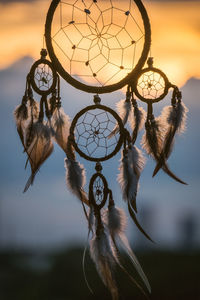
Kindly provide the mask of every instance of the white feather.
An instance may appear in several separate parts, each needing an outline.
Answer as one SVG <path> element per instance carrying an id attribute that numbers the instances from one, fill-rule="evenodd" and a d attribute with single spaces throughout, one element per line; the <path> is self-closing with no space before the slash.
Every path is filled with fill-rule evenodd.
<path id="1" fill-rule="evenodd" d="M 72 193 L 78 198 L 82 201 L 88 204 L 88 202 L 86 194 L 83 188 L 86 182 L 85 170 L 83 166 L 78 162 L 75 160 L 68 158 L 65 159 L 66 175 L 66 182 L 67 186 Z"/>
<path id="2" fill-rule="evenodd" d="M 127 224 L 127 218 L 123 209 L 118 208 L 113 205 L 114 206 L 109 207 L 109 209 L 107 209 L 106 214 L 105 220 L 111 234 L 112 235 L 120 234 L 123 232 L 125 232 Z"/>
<path id="3" fill-rule="evenodd" d="M 176 107 L 170 106 L 164 107 L 161 114 L 161 118 L 165 124 L 166 123 L 168 125 L 172 125 L 176 126 L 176 129 L 179 134 L 183 133 L 184 132 L 186 128 L 186 124 L 188 108 L 186 106 L 183 102 L 178 102 L 180 103 L 177 103 Z"/>
<path id="4" fill-rule="evenodd" d="M 90 207 L 88 219 L 88 224 L 89 232 L 92 231 L 93 231 L 94 223 L 94 209 L 91 205 Z"/>
<path id="5" fill-rule="evenodd" d="M 138 123 L 138 131 L 139 131 L 143 128 L 145 121 L 146 117 L 146 113 L 144 109 L 141 107 L 137 107 L 136 110 L 136 112 L 131 113 L 129 116 L 129 123 L 132 130 L 134 130 L 136 126 L 136 119 Z M 137 116 L 134 114 L 137 113 Z"/>
<path id="6" fill-rule="evenodd" d="M 145 159 L 143 156 L 141 151 L 135 146 L 133 146 L 130 150 L 128 147 L 128 153 L 122 157 L 119 168 L 120 172 L 118 176 L 118 181 L 120 185 L 122 191 L 123 199 L 127 202 L 131 203 L 134 207 L 136 211 L 136 199 L 138 188 L 138 184 L 140 176 L 140 174 L 143 169 L 145 163 Z"/>
<path id="7" fill-rule="evenodd" d="M 117 110 L 119 114 L 119 115 L 122 120 L 123 125 L 125 125 L 127 122 L 129 115 L 130 112 L 132 108 L 131 103 L 132 102 L 122 99 L 124 100 L 121 100 L 116 104 Z M 110 138 L 114 135 L 119 132 L 119 127 L 117 124 L 115 127 L 108 137 L 109 138 Z"/>
<path id="8" fill-rule="evenodd" d="M 167 129 L 166 124 L 162 118 L 161 117 L 161 116 L 157 118 L 151 123 L 151 130 L 146 130 L 141 140 L 141 145 L 148 155 L 150 155 L 156 160 L 159 156 L 162 151 L 164 137 Z M 152 149 L 152 144 L 150 144 L 148 137 L 150 132 L 151 134 L 151 143 L 153 143 L 154 149 Z M 155 138 L 156 136 L 156 141 L 155 143 Z M 152 134 L 153 131 L 153 136 Z"/>
<path id="9" fill-rule="evenodd" d="M 116 285 L 114 278 L 114 269 L 116 265 L 115 253 L 109 238 L 104 231 L 103 229 L 97 237 L 95 234 L 90 242 L 90 253 L 91 257 L 95 264 L 98 272 L 103 282 L 111 292 L 113 300 L 117 300 L 118 298 L 118 293 Z"/>
<path id="10" fill-rule="evenodd" d="M 138 273 L 142 279 L 146 286 L 149 292 L 151 292 L 151 288 L 148 280 L 142 269 L 141 265 L 140 264 L 132 250 L 130 246 L 126 236 L 125 233 L 126 228 L 127 220 L 125 213 L 122 209 L 118 208 L 113 205 L 107 210 L 106 221 L 109 230 L 111 235 L 115 242 L 118 240 L 120 241 L 120 243 L 128 255 L 131 261 L 135 267 Z"/>
<path id="11" fill-rule="evenodd" d="M 69 134 L 70 122 L 68 115 L 67 116 L 62 108 L 59 108 L 54 111 L 52 118 L 52 127 L 55 133 L 55 139 L 58 144 L 65 152 L 66 154 L 67 150 L 67 143 Z"/>
<path id="12" fill-rule="evenodd" d="M 137 178 L 135 173 L 129 161 L 128 156 L 129 155 L 123 155 L 121 160 L 119 169 L 120 173 L 118 175 L 118 181 L 120 185 L 122 192 L 123 199 L 128 202 L 134 200 L 136 196 L 137 192 Z"/>
<path id="13" fill-rule="evenodd" d="M 116 105 L 118 113 L 119 113 L 120 117 L 121 118 L 124 125 L 125 125 L 128 119 L 129 114 L 132 108 L 131 102 L 126 100 L 120 100 Z"/>

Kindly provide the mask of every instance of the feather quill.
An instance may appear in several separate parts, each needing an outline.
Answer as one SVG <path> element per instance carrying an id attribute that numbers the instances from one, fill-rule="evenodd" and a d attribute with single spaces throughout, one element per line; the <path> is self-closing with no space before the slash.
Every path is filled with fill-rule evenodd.
<path id="1" fill-rule="evenodd" d="M 38 122 L 32 124 L 32 131 L 31 140 L 29 140 L 30 145 L 26 145 L 26 151 L 28 155 L 28 159 L 31 167 L 31 175 L 26 184 L 24 191 L 25 192 L 28 190 L 29 186 L 33 184 L 35 176 L 38 171 L 40 167 L 44 162 L 51 154 L 53 150 L 53 144 L 51 138 L 51 132 L 48 126 L 44 125 L 43 123 L 38 121 Z"/>
<path id="2" fill-rule="evenodd" d="M 162 166 L 163 165 L 163 161 L 166 161 L 170 156 L 172 152 L 174 144 L 174 140 L 176 133 L 180 134 L 185 131 L 187 114 L 188 110 L 186 106 L 181 101 L 176 104 L 176 106 L 169 106 L 164 108 L 161 115 L 161 118 L 168 128 L 163 144 L 163 147 L 160 159 L 154 170 L 153 176 L 155 176 Z"/>
<path id="3" fill-rule="evenodd" d="M 69 133 L 70 124 L 69 117 L 65 114 L 63 109 L 61 108 L 56 108 L 53 114 L 52 119 L 52 127 L 54 131 L 55 137 L 55 139 L 58 144 L 63 150 L 66 154 L 67 152 L 67 144 Z"/>
<path id="4" fill-rule="evenodd" d="M 151 155 L 157 163 L 158 163 L 161 158 L 163 141 L 164 129 L 161 129 L 160 122 L 160 120 L 156 119 L 158 120 L 152 119 L 154 120 L 147 120 L 145 124 L 146 131 L 144 135 L 143 136 L 142 141 L 141 143 L 143 148 L 146 150 L 147 154 Z M 178 182 L 183 184 L 187 184 L 184 182 L 173 173 L 168 167 L 164 159 L 162 158 L 163 163 L 162 167 L 163 171 L 169 175 L 172 178 Z"/>
<path id="5" fill-rule="evenodd" d="M 117 110 L 119 114 L 119 115 L 122 120 L 123 125 L 125 125 L 127 122 L 131 109 L 132 109 L 130 99 L 125 99 L 125 100 L 123 99 L 118 102 L 116 106 L 117 106 Z M 119 132 L 119 127 L 117 124 L 115 127 L 108 137 L 109 138 L 110 138 L 115 135 Z"/>
<path id="6" fill-rule="evenodd" d="M 151 288 L 148 280 L 142 269 L 141 265 L 140 264 L 132 250 L 125 234 L 126 226 L 126 216 L 123 210 L 112 205 L 108 208 L 106 216 L 106 222 L 112 239 L 115 245 L 117 244 L 117 240 L 119 240 L 124 249 L 128 255 L 130 259 L 147 288 L 150 294 L 151 292 Z M 116 245 L 117 249 L 119 248 Z"/>
<path id="7" fill-rule="evenodd" d="M 83 166 L 80 163 L 73 159 L 69 158 L 65 158 L 66 178 L 66 182 L 67 186 L 72 193 L 79 199 L 83 202 L 89 205 L 88 197 L 87 197 L 86 193 L 83 188 L 86 182 L 85 170 Z"/>
<path id="8" fill-rule="evenodd" d="M 109 238 L 106 234 L 102 228 L 98 235 L 94 235 L 90 242 L 90 255 L 96 266 L 96 268 L 104 284 L 110 291 L 112 296 L 112 300 L 117 300 L 119 299 L 118 294 L 118 292 L 114 277 L 114 269 L 116 265 L 116 257 L 115 259 L 116 254 L 114 253 L 114 249 L 111 244 Z"/>

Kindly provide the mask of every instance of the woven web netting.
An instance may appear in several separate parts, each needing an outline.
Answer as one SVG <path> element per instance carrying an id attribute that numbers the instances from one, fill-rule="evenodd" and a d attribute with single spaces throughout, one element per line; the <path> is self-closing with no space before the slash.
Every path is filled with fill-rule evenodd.
<path id="1" fill-rule="evenodd" d="M 142 51 L 144 42 L 144 31 L 142 18 L 134 1 L 130 0 L 66 0 L 60 2 L 55 12 L 52 24 L 52 42 L 55 54 L 66 71 L 74 78 L 82 82 L 90 85 L 103 86 L 113 84 L 121 80 L 131 72 L 137 63 Z"/>
<path id="2" fill-rule="evenodd" d="M 75 140 L 78 147 L 84 154 L 90 157 L 96 158 L 105 157 L 111 154 L 115 149 L 119 140 L 119 133 L 110 137 L 110 133 L 111 134 L 116 125 L 116 119 L 109 112 L 99 109 L 93 109 L 95 110 L 90 110 L 83 114 L 78 120 L 75 127 Z"/>
<path id="3" fill-rule="evenodd" d="M 138 80 L 137 89 L 140 95 L 146 99 L 150 99 L 153 100 L 159 98 L 164 93 L 165 89 L 165 81 L 161 74 L 157 72 L 151 71 L 150 71 L 143 73 Z"/>
<path id="4" fill-rule="evenodd" d="M 101 177 L 97 176 L 93 184 L 93 196 L 94 194 L 96 204 L 99 205 L 101 204 L 104 198 L 104 187 L 105 189 L 103 181 Z"/>
<path id="5" fill-rule="evenodd" d="M 36 85 L 41 91 L 45 91 L 50 90 L 48 89 L 52 86 L 53 80 L 53 74 L 51 69 L 48 64 L 40 63 L 36 68 L 34 72 L 34 80 Z"/>

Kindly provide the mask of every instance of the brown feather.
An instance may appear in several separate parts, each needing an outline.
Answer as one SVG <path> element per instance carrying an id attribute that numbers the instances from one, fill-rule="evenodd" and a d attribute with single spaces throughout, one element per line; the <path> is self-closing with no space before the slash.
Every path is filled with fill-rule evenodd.
<path id="1" fill-rule="evenodd" d="M 32 140 L 28 148 L 27 147 L 28 160 L 30 164 L 32 173 L 24 189 L 25 193 L 31 184 L 32 185 L 36 174 L 41 166 L 44 162 L 51 154 L 53 150 L 53 142 L 52 144 L 50 129 L 45 125 L 42 123 L 38 122 L 34 124 L 33 123 L 32 136 Z"/>

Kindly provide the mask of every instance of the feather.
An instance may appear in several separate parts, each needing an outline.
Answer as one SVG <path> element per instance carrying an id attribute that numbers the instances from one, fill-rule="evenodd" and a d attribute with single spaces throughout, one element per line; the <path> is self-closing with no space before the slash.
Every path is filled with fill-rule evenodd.
<path id="1" fill-rule="evenodd" d="M 134 111 L 133 115 L 132 112 L 129 117 L 129 123 L 133 132 L 132 135 L 132 139 L 133 143 L 134 143 L 137 137 L 139 131 L 143 128 L 145 120 L 146 114 L 145 110 L 141 107 L 138 108 L 136 101 L 135 102 L 133 105 Z"/>
<path id="2" fill-rule="evenodd" d="M 137 227 L 144 236 L 152 242 L 154 243 L 154 242 L 151 238 L 145 231 L 139 223 L 133 210 L 132 209 L 131 205 L 128 203 L 128 210 L 131 217 Z"/>
<path id="3" fill-rule="evenodd" d="M 162 112 L 161 117 L 168 127 L 167 133 L 166 133 L 163 145 L 161 156 L 158 163 L 155 168 L 153 175 L 154 177 L 163 165 L 163 161 L 166 161 L 170 156 L 172 152 L 174 144 L 174 140 L 176 133 L 180 134 L 185 131 L 186 125 L 186 115 L 188 111 L 187 107 L 181 102 L 177 102 L 176 106 L 169 106 L 164 108 Z"/>
<path id="4" fill-rule="evenodd" d="M 122 120 L 123 125 L 125 125 L 127 122 L 129 115 L 130 112 L 132 107 L 131 108 L 131 104 L 130 99 L 126 99 L 124 100 L 125 99 L 121 100 L 117 103 L 117 110 L 119 114 L 119 115 Z M 108 137 L 109 138 L 110 138 L 115 135 L 119 132 L 119 127 L 117 124 L 115 127 Z"/>
<path id="5" fill-rule="evenodd" d="M 90 206 L 89 214 L 88 219 L 88 224 L 89 234 L 92 230 L 93 233 L 94 221 L 94 210 L 93 206 Z"/>
<path id="6" fill-rule="evenodd" d="M 40 122 L 37 122 L 32 125 L 32 137 L 29 145 L 26 146 L 26 150 L 28 155 L 28 159 L 30 163 L 31 169 L 31 175 L 27 182 L 26 187 L 25 185 L 24 192 L 28 191 L 29 186 L 33 184 L 35 176 L 38 171 L 40 167 L 44 162 L 51 154 L 53 150 L 53 144 L 51 138 L 51 133 L 49 127 Z"/>
<path id="7" fill-rule="evenodd" d="M 148 280 L 142 269 L 142 268 L 131 248 L 125 234 L 126 226 L 126 216 L 123 210 L 112 205 L 108 208 L 106 217 L 107 221 L 107 225 L 110 233 L 115 245 L 116 245 L 116 241 L 119 240 L 124 249 L 128 255 L 130 259 L 146 286 L 150 294 L 151 292 L 151 288 Z"/>
<path id="8" fill-rule="evenodd" d="M 25 147 L 25 136 L 24 134 L 28 117 L 28 111 L 27 107 L 25 103 L 20 104 L 22 105 L 17 106 L 14 112 L 14 114 L 17 130 L 18 133 L 23 147 Z"/>
<path id="9" fill-rule="evenodd" d="M 38 120 L 39 114 L 39 103 L 32 98 L 30 99 L 29 100 L 29 105 L 28 107 L 29 113 L 33 121 L 34 121 Z"/>
<path id="10" fill-rule="evenodd" d="M 163 136 L 165 131 L 160 124 L 160 120 L 156 119 L 158 120 L 152 119 L 154 120 L 147 120 L 145 124 L 146 131 L 144 135 L 143 136 L 142 141 L 141 143 L 143 148 L 146 150 L 147 154 L 151 155 L 157 163 L 158 163 L 161 158 L 163 163 L 162 167 L 163 171 L 169 175 L 172 178 L 178 182 L 183 184 L 187 184 L 184 182 L 173 173 L 168 167 L 164 159 L 161 155 L 162 151 L 163 140 Z"/>
<path id="11" fill-rule="evenodd" d="M 54 131 L 55 135 L 55 139 L 58 144 L 63 150 L 66 154 L 67 152 L 67 144 L 69 133 L 70 124 L 69 117 L 65 114 L 63 109 L 61 108 L 56 108 L 56 109 L 53 114 L 52 119 L 52 127 Z"/>
<path id="12" fill-rule="evenodd" d="M 104 284 L 110 291 L 112 296 L 112 300 L 118 300 L 118 292 L 114 277 L 114 269 L 116 265 L 116 254 L 114 253 L 114 249 L 111 244 L 109 238 L 106 234 L 102 228 L 98 235 L 94 235 L 90 242 L 90 255 L 96 266 L 96 268 Z"/>
<path id="13" fill-rule="evenodd" d="M 136 200 L 137 192 L 138 188 L 138 184 L 140 176 L 140 174 L 144 166 L 145 162 L 145 160 L 143 156 L 141 151 L 135 146 L 134 146 L 130 149 L 129 147 L 127 150 L 127 154 L 123 154 L 119 168 L 120 172 L 118 176 L 118 181 L 122 190 L 123 199 L 124 199 L 127 203 L 128 201 L 137 213 Z"/>
<path id="14" fill-rule="evenodd" d="M 65 160 L 66 176 L 66 182 L 67 186 L 72 193 L 79 199 L 83 202 L 89 205 L 89 202 L 86 193 L 83 188 L 86 182 L 85 171 L 84 167 L 78 162 L 77 161 L 70 158 L 66 158 Z"/>

